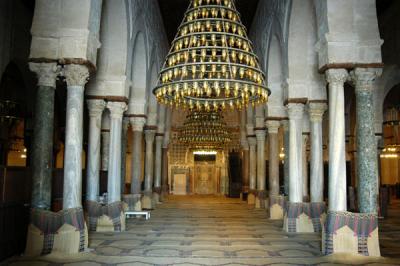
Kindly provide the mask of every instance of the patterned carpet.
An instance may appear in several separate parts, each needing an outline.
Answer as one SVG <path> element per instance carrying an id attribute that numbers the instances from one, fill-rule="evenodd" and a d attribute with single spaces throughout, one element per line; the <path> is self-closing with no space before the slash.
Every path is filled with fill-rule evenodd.
<path id="1" fill-rule="evenodd" d="M 316 234 L 305 234 L 289 235 L 282 232 L 282 221 L 274 221 L 268 220 L 266 211 L 254 209 L 237 199 L 227 199 L 222 197 L 178 196 L 170 196 L 167 201 L 160 205 L 152 213 L 151 219 L 147 221 L 141 218 L 137 219 L 129 219 L 127 223 L 127 231 L 122 233 L 91 233 L 90 238 L 90 245 L 91 251 L 75 256 L 62 256 L 55 254 L 38 258 L 19 257 L 8 261 L 7 265 L 50 265 L 54 266 L 63 265 L 338 265 L 342 264 L 375 265 L 400 265 L 400 202 L 395 202 L 390 212 L 393 218 L 381 221 L 381 239 L 382 253 L 387 258 L 368 258 L 360 256 L 348 256 L 344 255 L 324 256 L 320 255 L 320 236 Z"/>

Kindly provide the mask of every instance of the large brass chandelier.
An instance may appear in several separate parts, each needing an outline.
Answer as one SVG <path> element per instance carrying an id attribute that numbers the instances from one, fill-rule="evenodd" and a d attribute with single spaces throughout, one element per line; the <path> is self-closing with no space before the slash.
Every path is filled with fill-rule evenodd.
<path id="1" fill-rule="evenodd" d="M 182 128 L 178 137 L 178 140 L 182 143 L 188 145 L 190 149 L 195 150 L 211 150 L 222 149 L 225 145 L 231 141 L 227 127 L 220 112 L 216 111 L 204 112 L 206 111 L 192 111 L 187 117 Z"/>
<path id="2" fill-rule="evenodd" d="M 250 104 L 266 103 L 270 93 L 265 84 L 265 76 L 259 66 L 258 59 L 252 49 L 252 44 L 247 36 L 245 27 L 240 20 L 240 16 L 235 7 L 233 0 L 192 0 L 177 33 L 162 69 L 161 70 L 158 85 L 153 91 L 159 103 L 166 104 L 172 106 L 206 111 L 223 110 L 227 107 L 240 109 Z"/>

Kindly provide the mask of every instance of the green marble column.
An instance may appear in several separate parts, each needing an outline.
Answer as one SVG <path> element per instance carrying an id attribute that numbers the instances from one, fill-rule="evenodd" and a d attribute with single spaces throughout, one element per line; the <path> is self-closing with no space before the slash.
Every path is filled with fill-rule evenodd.
<path id="1" fill-rule="evenodd" d="M 358 199 L 359 211 L 362 213 L 377 213 L 378 201 L 378 173 L 377 150 L 374 129 L 374 112 L 373 95 L 374 81 L 377 76 L 377 69 L 367 69 L 357 68 L 352 73 L 352 78 L 355 84 L 356 102 L 357 128 L 356 126 L 357 150 L 358 187 Z"/>
<path id="2" fill-rule="evenodd" d="M 56 85 L 56 78 L 59 72 L 59 70 L 56 63 L 30 63 L 29 66 L 31 71 L 36 72 L 38 79 L 38 86 L 36 100 L 34 119 L 34 130 L 32 150 L 32 200 L 31 204 L 32 208 L 36 208 L 49 210 L 51 207 L 51 184 L 53 164 L 53 142 L 54 120 L 54 100 Z"/>

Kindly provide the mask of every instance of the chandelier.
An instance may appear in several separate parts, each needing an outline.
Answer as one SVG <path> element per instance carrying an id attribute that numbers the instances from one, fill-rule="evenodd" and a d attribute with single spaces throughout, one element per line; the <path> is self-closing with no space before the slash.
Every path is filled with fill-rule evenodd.
<path id="1" fill-rule="evenodd" d="M 257 58 L 252 49 L 252 44 L 247 36 L 245 27 L 240 20 L 240 16 L 232 0 L 192 0 L 177 33 L 162 69 L 161 69 L 158 84 L 153 91 L 159 103 L 186 109 L 209 111 L 223 110 L 227 107 L 241 109 L 250 103 L 254 105 L 267 102 L 270 93 L 265 84 L 265 76 L 261 70 Z"/>
<path id="2" fill-rule="evenodd" d="M 225 145 L 231 141 L 227 127 L 220 112 L 216 111 L 204 112 L 206 111 L 192 111 L 187 117 L 183 127 L 180 132 L 178 139 L 181 143 L 188 145 L 192 150 L 209 150 L 222 149 Z"/>

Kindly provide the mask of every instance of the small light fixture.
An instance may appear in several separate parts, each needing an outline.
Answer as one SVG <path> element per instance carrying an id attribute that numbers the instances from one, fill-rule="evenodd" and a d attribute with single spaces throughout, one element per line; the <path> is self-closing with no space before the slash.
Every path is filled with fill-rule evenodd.
<path id="1" fill-rule="evenodd" d="M 217 153 L 217 151 L 203 150 L 197 150 L 192 152 L 194 153 L 192 154 L 197 155 L 216 155 Z"/>

